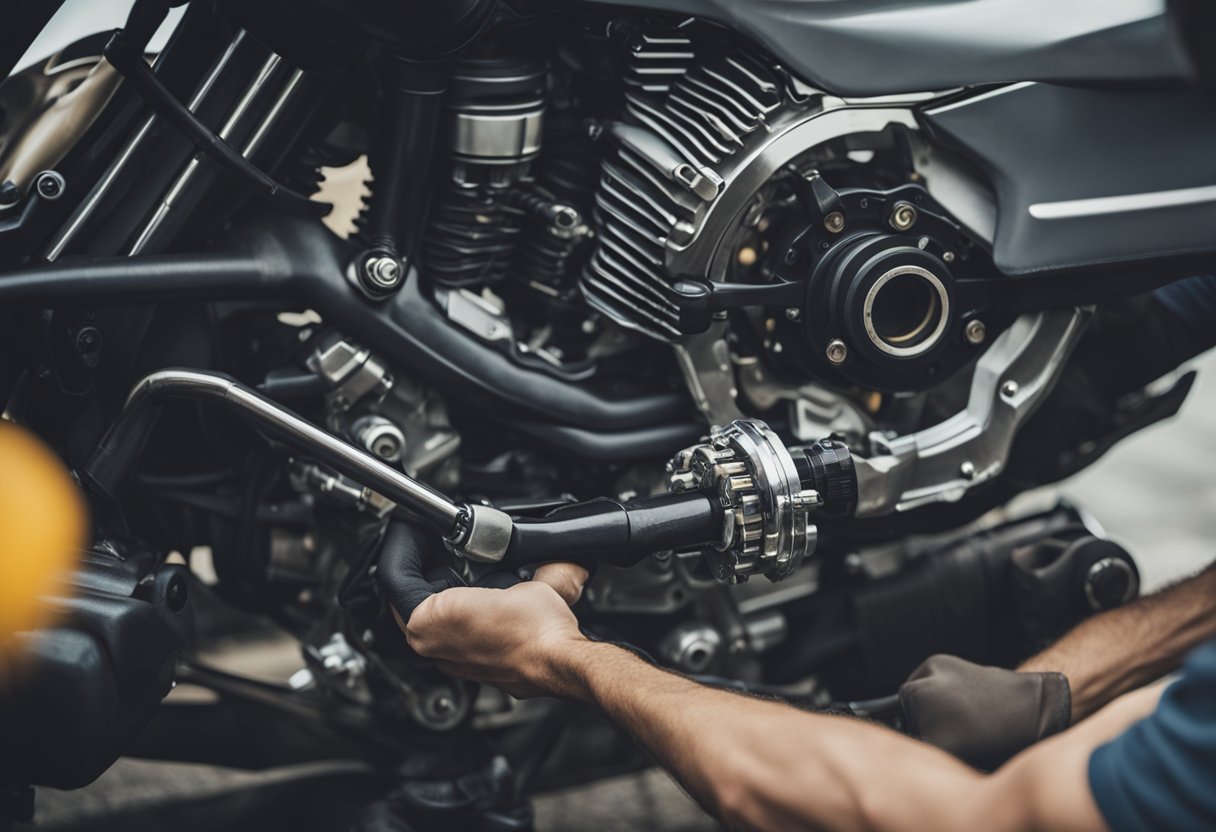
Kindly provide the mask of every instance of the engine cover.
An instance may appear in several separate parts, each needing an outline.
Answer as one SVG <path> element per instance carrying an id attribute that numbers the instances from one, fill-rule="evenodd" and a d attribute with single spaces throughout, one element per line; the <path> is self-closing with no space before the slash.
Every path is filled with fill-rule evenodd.
<path id="1" fill-rule="evenodd" d="M 827 109 L 825 97 L 803 87 L 779 67 L 746 49 L 714 50 L 714 57 L 698 61 L 694 39 L 676 34 L 662 37 L 635 35 L 628 42 L 633 58 L 627 81 L 626 119 L 607 128 L 616 151 L 604 161 L 596 202 L 597 245 L 581 279 L 581 288 L 589 304 L 619 323 L 671 342 L 686 334 L 680 323 L 679 297 L 672 287 L 679 279 L 726 280 L 734 255 L 731 231 L 739 226 L 758 191 L 778 172 L 813 147 L 846 135 L 881 134 L 893 125 L 915 130 L 916 122 L 911 110 L 899 107 L 850 107 L 837 100 Z"/>

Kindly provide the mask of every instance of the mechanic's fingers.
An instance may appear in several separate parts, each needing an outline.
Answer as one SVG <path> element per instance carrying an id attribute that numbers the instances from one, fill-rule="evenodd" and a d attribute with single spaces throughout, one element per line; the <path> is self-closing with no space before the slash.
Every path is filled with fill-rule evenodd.
<path id="1" fill-rule="evenodd" d="M 584 585 L 589 577 L 589 572 L 583 567 L 576 564 L 565 562 L 559 562 L 541 565 L 534 573 L 533 580 L 545 583 L 552 587 L 569 605 L 573 605 L 581 596 Z"/>

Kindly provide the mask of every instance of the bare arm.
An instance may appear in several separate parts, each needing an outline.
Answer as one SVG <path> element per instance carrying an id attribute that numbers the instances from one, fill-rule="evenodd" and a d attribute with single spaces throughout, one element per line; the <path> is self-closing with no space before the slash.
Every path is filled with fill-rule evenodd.
<path id="1" fill-rule="evenodd" d="M 946 753 L 876 725 L 850 718 L 807 713 L 786 705 L 705 687 L 649 665 L 623 649 L 586 640 L 566 604 L 576 599 L 584 574 L 569 566 L 553 566 L 538 572 L 536 580 L 505 590 L 458 588 L 435 595 L 417 608 L 405 629 L 411 645 L 452 674 L 490 682 L 520 695 L 543 693 L 572 697 L 598 706 L 650 749 L 707 809 L 735 827 L 781 829 L 963 830 L 1004 829 L 1100 830 L 1105 827 L 1088 789 L 1087 762 L 1091 750 L 1151 711 L 1157 692 L 1140 691 L 1111 705 L 1098 716 L 1024 753 L 994 775 L 982 776 Z"/>
<path id="2" fill-rule="evenodd" d="M 1061 672 L 1068 678 L 1072 694 L 1072 716 L 1074 722 L 1083 719 L 1114 698 L 1154 680 L 1180 666 L 1187 652 L 1216 634 L 1216 564 L 1194 577 L 1163 591 L 1084 621 L 1048 649 L 1024 663 L 1018 670 L 1033 672 Z"/>
<path id="3" fill-rule="evenodd" d="M 705 807 L 732 827 L 773 829 L 972 830 L 1028 829 L 1085 830 L 1106 828 L 1088 791 L 1087 764 L 1091 750 L 1150 712 L 1160 691 L 1141 692 L 1111 706 L 1098 717 L 1023 754 L 994 775 L 983 776 L 946 753 L 879 726 L 851 718 L 802 712 L 786 705 L 709 688 L 655 668 L 615 646 L 574 641 L 556 653 L 534 682 L 538 687 L 596 704 L 648 747 Z"/>

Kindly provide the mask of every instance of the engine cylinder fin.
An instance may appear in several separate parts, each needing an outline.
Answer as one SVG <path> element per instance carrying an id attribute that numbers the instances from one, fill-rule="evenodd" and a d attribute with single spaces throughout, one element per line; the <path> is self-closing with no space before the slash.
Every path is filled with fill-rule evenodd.
<path id="1" fill-rule="evenodd" d="M 672 212 L 682 219 L 689 220 L 694 217 L 701 200 L 689 191 L 682 185 L 678 185 L 667 175 L 668 171 L 660 171 L 641 156 L 625 148 L 621 148 L 619 154 L 622 162 L 626 163 L 623 167 L 632 171 L 656 190 L 672 207 Z"/>
<path id="2" fill-rule="evenodd" d="M 686 128 L 676 123 L 666 111 L 637 96 L 628 96 L 626 107 L 628 113 L 653 130 L 679 151 L 688 161 L 698 165 L 715 164 L 721 161 L 721 156 L 700 145 Z"/>
<path id="3" fill-rule="evenodd" d="M 665 36 L 643 35 L 637 36 L 632 45 L 632 53 L 625 79 L 625 83 L 630 90 L 657 97 L 666 95 L 672 83 L 682 77 L 695 58 L 691 40 L 687 37 L 677 35 Z"/>
<path id="4" fill-rule="evenodd" d="M 686 37 L 633 37 L 625 120 L 612 126 L 609 132 L 617 148 L 604 159 L 596 202 L 597 242 L 580 284 L 584 295 L 592 305 L 624 324 L 665 340 L 681 336 L 673 277 L 665 266 L 669 248 L 687 244 L 722 182 L 718 171 L 765 131 L 766 119 L 785 102 L 783 81 L 762 59 L 740 49 L 698 63 L 695 46 Z"/>

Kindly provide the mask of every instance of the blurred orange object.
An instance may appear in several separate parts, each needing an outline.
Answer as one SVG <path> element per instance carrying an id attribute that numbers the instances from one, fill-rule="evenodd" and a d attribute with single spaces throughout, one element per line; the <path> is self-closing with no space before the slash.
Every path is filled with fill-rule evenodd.
<path id="1" fill-rule="evenodd" d="M 14 633 L 44 625 L 48 612 L 39 600 L 74 563 L 85 541 L 87 526 L 87 511 L 78 487 L 60 460 L 31 433 L 9 422 L 0 421 L 0 659 Z"/>

